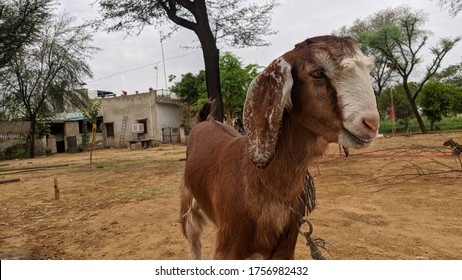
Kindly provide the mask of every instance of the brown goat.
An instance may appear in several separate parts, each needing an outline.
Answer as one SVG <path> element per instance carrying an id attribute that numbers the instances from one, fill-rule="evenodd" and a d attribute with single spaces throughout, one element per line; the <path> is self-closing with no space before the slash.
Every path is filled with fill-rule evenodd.
<path id="1" fill-rule="evenodd" d="M 201 259 L 201 243 L 200 238 L 205 220 L 210 219 L 218 228 L 216 240 L 214 259 L 242 259 L 253 258 L 276 259 L 293 259 L 298 232 L 297 217 L 293 212 L 304 213 L 304 206 L 300 202 L 308 164 L 322 155 L 330 142 L 337 142 L 347 147 L 363 147 L 369 145 L 377 134 L 379 119 L 369 73 L 373 60 L 364 56 L 353 39 L 328 36 L 321 36 L 308 39 L 296 45 L 294 49 L 273 61 L 250 85 L 244 109 L 244 124 L 247 135 L 243 136 L 230 127 L 214 120 L 201 118 L 191 132 L 187 149 L 187 158 L 181 191 L 181 221 L 184 233 L 190 244 L 190 258 Z"/>

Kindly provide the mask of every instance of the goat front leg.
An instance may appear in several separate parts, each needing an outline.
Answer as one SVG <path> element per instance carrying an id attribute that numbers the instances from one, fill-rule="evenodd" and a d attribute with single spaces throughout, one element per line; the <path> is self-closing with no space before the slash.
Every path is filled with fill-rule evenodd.
<path id="1" fill-rule="evenodd" d="M 231 234 L 231 230 L 223 230 L 219 229 L 217 235 L 215 246 L 214 259 L 217 260 L 242 260 L 252 258 L 254 254 L 253 242 L 248 242 L 251 240 L 240 237 L 238 232 L 237 227 L 229 226 L 235 230 Z"/>
<path id="2" fill-rule="evenodd" d="M 296 226 L 291 224 L 292 226 L 282 235 L 280 240 L 277 246 L 270 257 L 270 259 L 275 260 L 293 260 L 294 258 L 295 249 L 299 233 L 297 229 L 296 230 Z"/>

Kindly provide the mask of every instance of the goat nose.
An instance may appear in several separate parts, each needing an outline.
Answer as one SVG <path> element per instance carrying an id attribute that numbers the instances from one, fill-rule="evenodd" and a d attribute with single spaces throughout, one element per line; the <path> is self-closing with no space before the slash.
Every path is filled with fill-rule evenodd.
<path id="1" fill-rule="evenodd" d="M 364 117 L 362 121 L 363 124 L 366 129 L 371 136 L 375 136 L 377 133 L 380 126 L 379 118 L 375 116 L 367 116 L 369 117 Z"/>

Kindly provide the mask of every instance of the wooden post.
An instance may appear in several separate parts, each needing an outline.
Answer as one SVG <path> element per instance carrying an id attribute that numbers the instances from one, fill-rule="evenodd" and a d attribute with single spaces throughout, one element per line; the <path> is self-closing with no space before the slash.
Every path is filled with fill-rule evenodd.
<path id="1" fill-rule="evenodd" d="M 56 176 L 54 179 L 54 184 L 55 196 L 55 200 L 58 200 L 59 198 L 59 194 L 58 181 Z"/>

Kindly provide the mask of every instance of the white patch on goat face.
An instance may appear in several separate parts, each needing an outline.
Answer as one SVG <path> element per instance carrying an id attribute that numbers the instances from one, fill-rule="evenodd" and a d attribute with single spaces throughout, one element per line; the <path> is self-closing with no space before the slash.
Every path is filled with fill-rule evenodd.
<path id="1" fill-rule="evenodd" d="M 373 59 L 364 56 L 358 48 L 356 55 L 352 57 L 346 58 L 340 63 L 342 69 L 338 77 L 335 81 L 335 85 L 337 92 L 339 105 L 343 114 L 343 130 L 338 140 L 340 144 L 349 147 L 362 147 L 366 146 L 376 137 L 379 125 L 379 116 L 377 108 L 375 95 L 372 86 L 370 76 L 370 69 L 373 64 Z"/>

